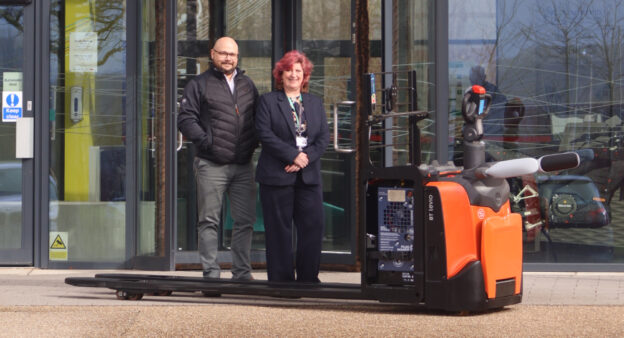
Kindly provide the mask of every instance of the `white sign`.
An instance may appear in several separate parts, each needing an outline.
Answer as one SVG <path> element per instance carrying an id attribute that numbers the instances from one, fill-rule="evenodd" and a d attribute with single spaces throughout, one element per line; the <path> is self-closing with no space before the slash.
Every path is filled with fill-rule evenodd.
<path id="1" fill-rule="evenodd" d="M 22 117 L 23 110 L 22 97 L 22 91 L 2 91 L 2 122 L 15 122 L 18 118 Z"/>
<path id="2" fill-rule="evenodd" d="M 2 90 L 5 91 L 17 91 L 21 92 L 23 88 L 22 87 L 22 80 L 23 76 L 21 72 L 4 72 L 3 75 L 3 85 Z"/>
<path id="3" fill-rule="evenodd" d="M 98 50 L 97 32 L 70 32 L 69 51 L 69 70 L 72 72 L 88 72 L 93 73 L 97 72 Z"/>

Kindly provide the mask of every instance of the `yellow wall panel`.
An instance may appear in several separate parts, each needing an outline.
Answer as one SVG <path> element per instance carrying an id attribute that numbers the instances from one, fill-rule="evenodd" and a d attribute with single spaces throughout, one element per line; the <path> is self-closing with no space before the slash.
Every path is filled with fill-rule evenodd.
<path id="1" fill-rule="evenodd" d="M 90 120 L 90 115 L 94 113 L 95 101 L 95 72 L 73 72 L 70 62 L 71 40 L 71 33 L 78 32 L 94 32 L 91 1 L 77 0 L 66 0 L 65 24 L 66 28 L 65 43 L 65 103 L 65 152 L 65 201 L 88 201 L 89 191 L 89 150 L 93 143 L 93 138 Z M 82 87 L 82 120 L 75 122 L 70 118 L 72 103 L 70 90 L 74 87 Z"/>

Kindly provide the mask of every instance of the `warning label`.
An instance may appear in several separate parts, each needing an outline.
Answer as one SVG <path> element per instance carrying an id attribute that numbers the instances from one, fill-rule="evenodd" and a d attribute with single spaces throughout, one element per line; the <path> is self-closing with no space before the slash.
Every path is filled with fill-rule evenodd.
<path id="1" fill-rule="evenodd" d="M 50 232 L 50 236 L 49 257 L 50 260 L 62 260 L 66 261 L 68 257 L 68 232 Z"/>
<path id="2" fill-rule="evenodd" d="M 57 235 L 53 243 L 50 248 L 53 249 L 66 249 L 66 247 L 61 238 L 60 235 Z"/>

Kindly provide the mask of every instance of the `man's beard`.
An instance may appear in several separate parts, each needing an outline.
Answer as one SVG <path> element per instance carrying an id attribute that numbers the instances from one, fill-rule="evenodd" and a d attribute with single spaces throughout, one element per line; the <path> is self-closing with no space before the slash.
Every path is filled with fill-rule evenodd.
<path id="1" fill-rule="evenodd" d="M 227 75 L 229 75 L 233 74 L 236 69 L 236 67 L 232 65 L 232 68 L 228 70 L 224 69 L 222 66 L 218 66 L 217 69 L 223 73 Z"/>

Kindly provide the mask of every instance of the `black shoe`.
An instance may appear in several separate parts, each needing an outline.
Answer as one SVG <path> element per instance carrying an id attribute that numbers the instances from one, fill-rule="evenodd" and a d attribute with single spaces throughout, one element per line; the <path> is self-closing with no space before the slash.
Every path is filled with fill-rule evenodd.
<path id="1" fill-rule="evenodd" d="M 255 279 L 251 274 L 245 277 L 240 277 L 236 278 L 232 277 L 232 280 L 235 281 L 254 281 Z"/>
<path id="2" fill-rule="evenodd" d="M 213 271 L 202 271 L 202 275 L 204 276 L 204 279 L 217 279 L 221 278 L 221 272 L 212 270 Z"/>

